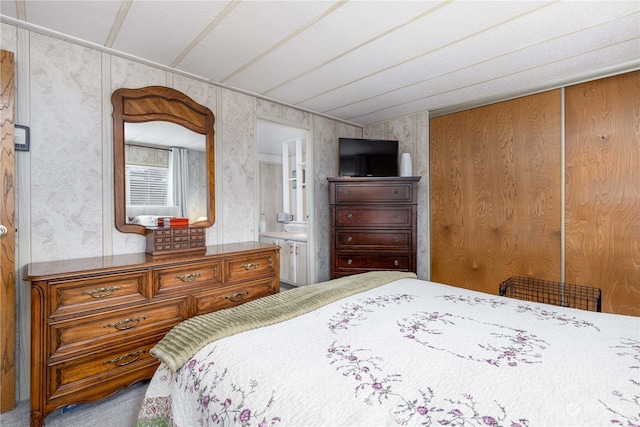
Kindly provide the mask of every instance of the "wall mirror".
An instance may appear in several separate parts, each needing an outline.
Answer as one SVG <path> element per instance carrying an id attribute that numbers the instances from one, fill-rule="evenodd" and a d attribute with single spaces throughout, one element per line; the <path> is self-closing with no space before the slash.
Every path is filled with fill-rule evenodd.
<path id="1" fill-rule="evenodd" d="M 197 103 L 183 93 L 167 87 L 151 86 L 137 89 L 118 89 L 112 94 L 114 137 L 114 199 L 116 228 L 122 232 L 146 234 L 149 228 L 156 226 L 158 217 L 172 217 L 189 218 L 189 227 L 210 227 L 215 222 L 214 167 L 214 115 L 208 108 Z"/>

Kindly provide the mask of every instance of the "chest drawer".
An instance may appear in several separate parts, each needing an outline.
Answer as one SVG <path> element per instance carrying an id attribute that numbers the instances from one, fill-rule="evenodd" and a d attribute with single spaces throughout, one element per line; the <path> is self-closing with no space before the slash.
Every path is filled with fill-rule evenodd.
<path id="1" fill-rule="evenodd" d="M 154 296 L 168 294 L 175 292 L 183 292 L 186 288 L 207 285 L 215 285 L 221 283 L 220 265 L 220 261 L 211 261 L 211 262 L 191 264 L 153 270 L 153 284 Z"/>
<path id="2" fill-rule="evenodd" d="M 364 227 L 388 227 L 392 226 L 401 227 L 411 227 L 412 223 L 412 206 L 402 207 L 347 207 L 335 206 L 335 226 Z"/>
<path id="3" fill-rule="evenodd" d="M 412 244 L 412 234 L 411 230 L 390 230 L 386 229 L 373 231 L 356 229 L 344 229 L 335 231 L 336 248 L 341 249 L 364 250 L 368 249 L 381 250 L 393 250 L 398 251 L 411 250 Z"/>
<path id="4" fill-rule="evenodd" d="M 146 271 L 118 274 L 92 278 L 51 282 L 48 289 L 49 295 L 48 299 L 50 311 L 52 318 L 94 310 L 98 310 L 107 307 L 112 308 L 121 305 L 144 301 L 148 292 Z"/>
<path id="5" fill-rule="evenodd" d="M 377 270 L 391 270 L 408 271 L 412 268 L 411 261 L 411 256 L 408 254 L 360 254 L 352 253 L 342 254 L 338 253 L 336 256 L 336 271 L 339 272 L 368 271 Z"/>
<path id="6" fill-rule="evenodd" d="M 266 296 L 274 292 L 274 278 L 265 278 L 232 286 L 226 286 L 209 291 L 205 291 L 194 295 L 196 308 L 195 315 L 203 314 L 222 309 L 230 308 L 260 297 Z"/>
<path id="7" fill-rule="evenodd" d="M 131 337 L 148 335 L 153 333 L 166 332 L 172 327 L 188 317 L 188 307 L 186 298 L 167 300 L 158 303 L 151 303 L 101 314 L 53 323 L 49 326 L 52 359 L 92 351 L 98 348 L 121 343 Z"/>
<path id="8" fill-rule="evenodd" d="M 274 275 L 275 269 L 275 254 L 272 252 L 256 255 L 251 256 L 239 257 L 224 261 L 225 283 L 231 282 L 242 281 L 254 278 Z"/>
<path id="9" fill-rule="evenodd" d="M 350 184 L 336 184 L 333 195 L 335 199 L 332 203 L 347 203 L 356 201 L 360 203 L 411 203 L 414 197 L 413 192 L 413 187 L 411 183 L 396 183 L 392 184 L 382 183 L 369 183 L 356 185 Z"/>

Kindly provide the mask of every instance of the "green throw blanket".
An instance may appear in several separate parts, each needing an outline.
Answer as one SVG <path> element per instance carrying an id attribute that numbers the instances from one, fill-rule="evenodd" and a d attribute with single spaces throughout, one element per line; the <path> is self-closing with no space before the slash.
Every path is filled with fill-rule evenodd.
<path id="1" fill-rule="evenodd" d="M 380 271 L 349 276 L 299 288 L 257 299 L 232 308 L 194 317 L 183 322 L 176 326 L 151 350 L 151 354 L 166 364 L 174 373 L 198 351 L 212 341 L 241 332 L 281 322 L 314 310 L 327 304 L 357 293 L 372 289 L 402 278 L 416 278 L 415 273 Z"/>

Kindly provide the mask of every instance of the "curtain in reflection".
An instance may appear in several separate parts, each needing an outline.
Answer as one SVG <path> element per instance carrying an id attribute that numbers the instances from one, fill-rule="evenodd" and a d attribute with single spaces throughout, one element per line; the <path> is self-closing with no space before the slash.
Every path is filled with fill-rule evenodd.
<path id="1" fill-rule="evenodd" d="M 180 207 L 180 217 L 188 217 L 189 195 L 188 155 L 188 149 L 173 147 L 169 157 L 169 199 L 173 201 L 173 204 Z"/>

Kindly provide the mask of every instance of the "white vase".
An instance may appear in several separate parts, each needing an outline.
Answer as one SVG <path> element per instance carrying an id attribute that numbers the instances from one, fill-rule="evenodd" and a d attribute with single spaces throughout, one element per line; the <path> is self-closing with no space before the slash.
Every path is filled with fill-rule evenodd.
<path id="1" fill-rule="evenodd" d="M 405 177 L 412 176 L 412 165 L 410 153 L 402 153 L 400 163 L 400 176 Z"/>

